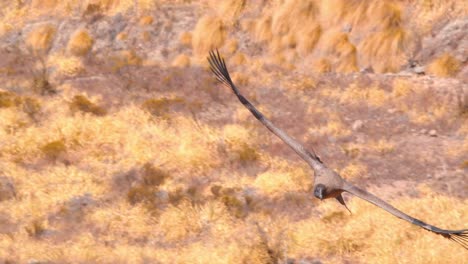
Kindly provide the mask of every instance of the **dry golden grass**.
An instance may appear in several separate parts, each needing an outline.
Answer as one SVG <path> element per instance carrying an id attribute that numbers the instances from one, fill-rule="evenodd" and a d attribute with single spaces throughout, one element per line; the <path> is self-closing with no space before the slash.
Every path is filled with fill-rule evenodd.
<path id="1" fill-rule="evenodd" d="M 52 55 L 54 56 L 50 56 L 48 60 L 48 64 L 49 64 L 56 67 L 57 69 L 57 73 L 70 77 L 71 76 L 75 76 L 85 72 L 85 67 L 83 62 L 81 58 L 76 56 L 72 56 Z"/>
<path id="2" fill-rule="evenodd" d="M 238 45 L 239 47 L 238 41 L 235 39 L 231 39 L 227 41 L 226 45 L 226 49 L 229 54 L 234 54 L 238 49 Z"/>
<path id="3" fill-rule="evenodd" d="M 181 43 L 182 45 L 183 43 L 183 45 L 188 47 L 192 45 L 192 34 L 189 32 L 184 32 L 180 35 L 179 39 Z"/>
<path id="4" fill-rule="evenodd" d="M 351 179 L 362 177 L 367 177 L 367 173 L 368 173 L 367 167 L 363 164 L 357 163 L 352 163 L 348 165 L 341 170 L 340 173 L 344 178 L 353 180 Z"/>
<path id="5" fill-rule="evenodd" d="M 144 26 L 151 25 L 154 21 L 153 17 L 151 16 L 144 16 L 142 17 L 141 17 L 139 21 L 139 25 Z"/>
<path id="6" fill-rule="evenodd" d="M 210 6 L 216 10 L 219 16 L 223 18 L 226 22 L 231 23 L 235 21 L 239 16 L 243 10 L 246 4 L 246 0 L 227 0 L 215 1 L 211 0 L 210 2 Z"/>
<path id="7" fill-rule="evenodd" d="M 460 71 L 461 67 L 461 63 L 455 58 L 451 55 L 447 53 L 446 53 L 435 59 L 428 65 L 427 72 L 434 75 L 442 77 L 452 77 L 454 76 Z"/>
<path id="8" fill-rule="evenodd" d="M 90 35 L 86 30 L 80 29 L 75 32 L 70 39 L 67 46 L 67 50 L 73 55 L 78 56 L 83 56 L 87 54 L 91 49 L 94 42 L 93 38 Z"/>
<path id="9" fill-rule="evenodd" d="M 403 260 L 413 263 L 457 263 L 468 254 L 453 245 L 450 241 L 440 240 L 440 236 L 432 235 L 408 223 L 405 223 L 372 205 L 354 198 L 348 204 L 354 215 L 350 216 L 335 207 L 320 205 L 322 213 L 322 220 L 319 224 L 313 220 L 306 220 L 294 224 L 292 238 L 295 243 L 291 243 L 289 254 L 303 256 L 312 254 L 324 257 L 328 255 L 349 256 L 359 252 L 356 260 L 368 263 L 394 263 Z M 424 219 L 430 222 L 438 221 L 448 223 L 461 220 L 461 215 L 466 214 L 466 208 L 458 210 L 451 209 L 450 204 L 454 202 L 458 203 L 463 201 L 441 196 L 431 196 L 427 198 L 404 198 L 391 202 L 398 208 L 419 218 L 424 214 Z M 430 253 L 419 250 L 422 248 L 431 248 Z M 446 212 L 442 217 L 436 212 Z M 376 242 L 374 241 L 385 241 L 385 245 Z"/>
<path id="10" fill-rule="evenodd" d="M 211 50 L 222 47 L 225 41 L 226 37 L 226 29 L 224 25 L 222 20 L 218 17 L 210 16 L 204 16 L 198 21 L 196 26 L 192 34 L 192 46 L 194 50 L 197 55 L 204 56 Z"/>
<path id="11" fill-rule="evenodd" d="M 80 111 L 86 113 L 91 113 L 95 115 L 100 116 L 105 115 L 107 112 L 104 108 L 97 105 L 93 103 L 86 97 L 82 95 L 77 95 L 75 96 L 74 96 L 72 101 L 70 102 L 69 107 L 72 112 L 75 112 Z"/>
<path id="12" fill-rule="evenodd" d="M 54 25 L 45 24 L 47 25 L 42 25 L 35 28 L 27 35 L 26 41 L 26 45 L 32 50 L 37 53 L 47 53 L 51 47 L 53 41 L 55 37 L 56 29 Z"/>
<path id="13" fill-rule="evenodd" d="M 360 87 L 356 84 L 353 83 L 343 92 L 339 95 L 341 102 L 346 102 L 351 104 L 355 104 L 366 103 L 371 106 L 380 107 L 385 105 L 389 100 L 389 96 L 387 92 L 380 88 L 373 86 L 364 87 Z"/>
<path id="14" fill-rule="evenodd" d="M 322 45 L 325 46 L 326 53 L 330 54 L 331 57 L 334 58 L 334 67 L 337 72 L 341 72 L 345 73 L 354 72 L 358 71 L 357 58 L 357 54 L 356 47 L 350 42 L 347 34 L 340 32 L 335 32 L 331 31 L 324 38 Z"/>
<path id="15" fill-rule="evenodd" d="M 184 54 L 180 54 L 173 60 L 172 65 L 172 66 L 177 67 L 185 68 L 190 66 L 190 57 Z"/>
<path id="16" fill-rule="evenodd" d="M 327 59 L 326 58 L 322 58 L 314 62 L 312 68 L 314 72 L 323 73 L 327 73 L 332 71 L 332 66 L 331 62 Z"/>
<path id="17" fill-rule="evenodd" d="M 414 38 L 410 32 L 404 28 L 403 23 L 401 7 L 399 4 L 388 1 L 383 1 L 375 10 L 375 15 L 378 19 L 379 32 L 375 33 L 372 33 L 361 42 L 359 46 L 359 51 L 363 54 L 364 64 L 371 65 L 374 70 L 379 73 L 386 72 L 397 72 L 406 62 L 408 58 L 411 54 L 414 43 Z"/>
<path id="18" fill-rule="evenodd" d="M 247 62 L 247 58 L 245 54 L 240 52 L 236 52 L 238 53 L 234 54 L 230 60 L 230 64 L 231 63 L 234 65 L 242 65 L 246 63 Z"/>
<path id="19" fill-rule="evenodd" d="M 276 263 L 318 261 L 325 263 L 461 263 L 468 255 L 452 242 L 409 224 L 362 200 L 346 196 L 352 215 L 335 201 L 317 201 L 310 193 L 314 173 L 296 157 L 252 117 L 251 113 L 232 99 L 214 103 L 206 97 L 205 90 L 187 92 L 185 77 L 175 80 L 179 75 L 165 73 L 172 70 L 147 67 L 142 58 L 148 45 L 159 45 L 152 28 L 160 14 L 176 17 L 177 5 L 193 7 L 200 3 L 190 1 L 114 0 L 77 1 L 33 0 L 0 10 L 0 36 L 42 18 L 62 19 L 82 14 L 91 27 L 120 13 L 131 25 L 117 35 L 117 44 L 130 45 L 134 38 L 133 22 L 146 42 L 141 45 L 97 54 L 117 71 L 130 65 L 136 75 L 147 78 L 146 71 L 156 71 L 149 90 L 123 91 L 113 86 L 81 87 L 82 83 L 119 77 L 117 72 L 89 72 L 87 55 L 95 40 L 90 36 L 72 36 L 67 47 L 62 47 L 64 36 L 56 36 L 54 25 L 41 24 L 26 35 L 26 45 L 44 56 L 54 43 L 54 53 L 44 57 L 56 93 L 31 93 L 31 86 L 51 85 L 47 78 L 14 82 L 14 75 L 22 72 L 0 68 L 1 74 L 9 77 L 0 89 L 0 262 L 17 263 Z M 449 13 L 447 5 L 460 4 L 460 0 L 436 1 L 397 1 L 402 6 L 415 3 L 419 11 L 405 21 L 403 11 L 391 1 L 298 1 L 275 1 L 260 5 L 258 1 L 227 0 L 220 2 L 210 1 L 208 9 L 203 6 L 191 15 L 202 16 L 193 32 L 180 33 L 194 20 L 167 21 L 168 29 L 175 38 L 175 47 L 168 47 L 166 66 L 185 67 L 198 62 L 189 49 L 180 54 L 181 46 L 193 46 L 194 54 L 205 59 L 207 50 L 218 47 L 232 55 L 226 58 L 233 67 L 232 78 L 267 117 L 286 118 L 289 110 L 268 92 L 281 92 L 304 103 L 312 125 L 299 138 L 325 152 L 342 146 L 348 161 L 338 161 L 339 171 L 348 179 L 359 181 L 375 168 L 365 159 L 393 157 L 402 141 L 386 139 L 389 135 L 373 135 L 371 125 L 360 131 L 371 130 L 363 140 L 355 138 L 350 126 L 355 117 L 342 112 L 368 106 L 371 114 L 393 109 L 417 125 L 444 125 L 436 121 L 452 116 L 456 126 L 453 131 L 457 138 L 465 138 L 468 129 L 450 107 L 433 95 L 432 86 L 417 85 L 412 78 L 395 78 L 391 87 L 351 81 L 348 87 L 337 87 L 341 83 L 309 76 L 292 80 L 289 69 L 300 68 L 303 56 L 315 72 L 355 72 L 363 54 L 367 64 L 382 72 L 398 69 L 401 60 L 379 61 L 380 57 L 402 59 L 409 54 L 411 26 L 416 17 L 431 25 L 437 22 L 429 20 Z M 468 211 L 468 200 L 416 185 L 417 197 L 388 199 L 396 207 L 420 219 L 443 228 L 463 228 Z M 446 156 L 457 166 L 456 173 L 466 168 L 467 139 L 456 145 L 440 137 Z M 444 57 L 436 59 L 433 74 L 457 75 L 457 62 Z M 246 36 L 237 34 L 240 27 L 260 43 L 240 43 Z M 190 106 L 196 106 L 198 118 L 186 113 Z M 182 70 L 198 77 L 195 67 Z M 211 89 L 214 79 L 200 83 Z M 217 97 L 224 97 L 229 91 L 216 91 Z M 344 33 L 341 29 L 349 24 L 353 29 Z M 456 8 L 449 15 L 460 14 L 462 8 Z M 274 52 L 267 56 L 260 54 L 258 50 Z M 329 145 L 319 145 L 322 139 L 329 140 Z M 321 50 L 321 43 L 331 48 Z M 213 8 L 219 17 L 212 17 Z M 91 89 L 87 96 L 83 89 Z"/>

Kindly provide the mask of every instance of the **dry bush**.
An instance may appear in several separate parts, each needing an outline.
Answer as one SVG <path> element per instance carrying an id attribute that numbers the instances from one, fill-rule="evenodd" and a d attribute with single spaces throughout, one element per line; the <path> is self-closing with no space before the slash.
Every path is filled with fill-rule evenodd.
<path id="1" fill-rule="evenodd" d="M 140 18 L 139 23 L 140 26 L 144 26 L 151 25 L 154 21 L 154 20 L 152 16 L 144 16 Z"/>
<path id="2" fill-rule="evenodd" d="M 20 99 L 18 96 L 11 92 L 4 91 L 0 91 L 0 108 L 6 108 L 16 106 L 20 104 Z"/>
<path id="3" fill-rule="evenodd" d="M 322 29 L 318 21 L 318 6 L 316 2 L 312 1 L 303 1 L 287 0 L 271 9 L 266 9 L 262 15 L 257 21 L 255 27 L 255 34 L 257 41 L 264 42 L 269 42 L 271 50 L 275 53 L 289 48 L 296 49 L 302 54 L 305 55 L 313 51 L 322 33 Z"/>
<path id="4" fill-rule="evenodd" d="M 229 54 L 234 54 L 238 49 L 239 44 L 238 43 L 237 39 L 231 39 L 227 42 L 226 47 L 226 49 Z"/>
<path id="5" fill-rule="evenodd" d="M 293 256 L 318 256 L 322 258 L 333 256 L 348 256 L 367 263 L 393 263 L 403 260 L 413 263 L 452 263 L 464 258 L 466 253 L 451 241 L 444 239 L 440 236 L 430 233 L 390 215 L 385 211 L 357 198 L 353 198 L 348 203 L 349 208 L 353 212 L 352 216 L 340 213 L 342 208 L 329 203 L 322 203 L 317 207 L 322 213 L 321 219 L 309 219 L 297 222 L 291 227 L 293 231 L 292 238 L 293 242 L 288 252 Z M 389 201 L 396 207 L 407 213 L 425 221 L 438 225 L 442 223 L 449 228 L 462 223 L 462 216 L 467 209 L 454 208 L 450 203 L 463 204 L 463 200 L 431 194 L 422 198 L 402 198 L 395 201 Z M 385 247 L 375 241 L 385 242 Z M 441 220 L 440 212 L 444 212 Z M 428 252 L 433 252 L 429 257 Z M 440 245 L 434 248 L 434 244 Z M 331 233 L 336 234 L 330 237 Z"/>
<path id="6" fill-rule="evenodd" d="M 454 77 L 460 71 L 461 67 L 461 63 L 454 57 L 448 53 L 446 53 L 435 59 L 428 65 L 427 70 L 428 73 L 433 74 L 437 76 L 444 77 Z"/>
<path id="7" fill-rule="evenodd" d="M 392 153 L 395 149 L 395 145 L 387 140 L 383 139 L 380 139 L 380 140 L 372 142 L 369 143 L 368 148 L 381 154 L 385 154 Z"/>
<path id="8" fill-rule="evenodd" d="M 170 107 L 175 105 L 180 104 L 185 102 L 183 98 L 176 97 L 172 98 L 168 98 L 164 97 L 162 98 L 154 98 L 146 100 L 142 105 L 142 108 L 147 111 L 154 116 L 163 117 L 167 116 Z"/>
<path id="9" fill-rule="evenodd" d="M 86 71 L 82 58 L 75 56 L 69 56 L 55 55 L 49 57 L 48 62 L 51 66 L 55 66 L 58 74 L 63 75 L 69 77 L 73 77 L 83 73 Z"/>
<path id="10" fill-rule="evenodd" d="M 231 23 L 235 21 L 239 16 L 243 10 L 246 4 L 246 0 L 220 0 L 222 1 L 211 0 L 210 2 L 210 6 L 215 9 L 218 13 L 219 16 L 221 17 L 227 22 Z"/>
<path id="11" fill-rule="evenodd" d="M 230 63 L 232 63 L 232 65 L 241 65 L 245 64 L 247 60 L 245 54 L 240 52 L 235 53 L 230 59 Z"/>
<path id="12" fill-rule="evenodd" d="M 113 67 L 112 67 L 114 71 L 118 71 L 128 66 L 141 66 L 143 61 L 143 59 L 133 50 L 122 50 L 124 51 L 120 51 L 117 55 L 112 57 L 111 59 L 113 62 Z"/>
<path id="13" fill-rule="evenodd" d="M 313 71 L 319 73 L 327 73 L 332 71 L 332 66 L 331 61 L 325 58 L 322 58 L 315 61 L 314 62 L 312 66 Z"/>
<path id="14" fill-rule="evenodd" d="M 45 157 L 51 160 L 56 160 L 67 151 L 67 148 L 63 139 L 58 140 L 54 141 L 44 144 L 40 149 Z"/>
<path id="15" fill-rule="evenodd" d="M 184 32 L 180 35 L 179 39 L 182 45 L 189 47 L 191 47 L 192 43 L 192 34 L 189 32 Z"/>
<path id="16" fill-rule="evenodd" d="M 340 102 L 346 102 L 352 104 L 359 104 L 366 103 L 372 106 L 378 107 L 382 107 L 388 102 L 389 96 L 386 91 L 378 87 L 372 86 L 363 87 L 359 87 L 357 84 L 353 83 L 340 95 Z"/>
<path id="17" fill-rule="evenodd" d="M 404 28 L 401 8 L 397 3 L 382 2 L 375 11 L 375 16 L 381 24 L 378 24 L 379 31 L 368 35 L 360 44 L 358 49 L 362 57 L 365 66 L 370 66 L 378 73 L 399 71 L 402 66 L 406 63 L 408 59 L 412 54 L 415 42 L 413 34 Z"/>
<path id="18" fill-rule="evenodd" d="M 37 27 L 32 30 L 27 36 L 26 41 L 26 45 L 36 54 L 46 54 L 49 50 L 55 37 L 56 29 L 54 25 L 46 24 Z"/>
<path id="19" fill-rule="evenodd" d="M 196 26 L 192 34 L 192 46 L 196 54 L 201 56 L 205 56 L 209 51 L 214 49 L 219 48 L 224 44 L 226 37 L 226 29 L 224 25 L 222 20 L 218 17 L 210 16 L 204 16 L 198 21 Z"/>
<path id="20" fill-rule="evenodd" d="M 97 116 L 102 116 L 106 114 L 107 112 L 104 108 L 93 103 L 86 97 L 82 95 L 77 95 L 73 97 L 73 100 L 69 103 L 69 107 L 72 112 L 75 113 L 79 111 L 86 113 L 90 113 Z"/>
<path id="21" fill-rule="evenodd" d="M 86 30 L 82 29 L 80 29 L 75 32 L 70 39 L 68 43 L 67 48 L 68 52 L 76 56 L 83 56 L 87 54 L 91 49 L 94 42 L 93 38 L 92 38 Z"/>
<path id="22" fill-rule="evenodd" d="M 358 71 L 357 58 L 357 54 L 356 47 L 349 41 L 348 34 L 341 32 L 331 31 L 325 36 L 323 41 L 321 45 L 325 47 L 324 49 L 326 53 L 330 55 L 331 58 L 333 58 L 333 67 L 337 72 L 341 72 L 345 73 L 354 72 Z"/>
<path id="23" fill-rule="evenodd" d="M 259 154 L 256 150 L 257 145 L 256 142 L 257 136 L 253 132 L 246 129 L 240 126 L 236 125 L 228 125 L 223 127 L 223 134 L 227 149 L 229 155 L 231 159 L 237 160 L 243 162 L 249 162 L 257 160 L 259 158 Z"/>
<path id="24" fill-rule="evenodd" d="M 395 79 L 393 82 L 393 87 L 392 94 L 394 98 L 404 97 L 412 93 L 413 91 L 412 85 L 410 81 L 403 79 Z"/>
<path id="25" fill-rule="evenodd" d="M 253 186 L 257 188 L 264 193 L 268 195 L 275 196 L 282 196 L 287 193 L 296 192 L 302 192 L 307 191 L 311 183 L 310 173 L 305 168 L 297 167 L 293 167 L 284 160 L 279 160 L 273 159 L 270 163 L 275 167 L 263 173 L 260 173 L 255 179 Z"/>
<path id="26" fill-rule="evenodd" d="M 273 39 L 272 24 L 272 18 L 271 14 L 264 14 L 259 20 L 255 22 L 255 36 L 258 42 L 269 42 Z"/>
<path id="27" fill-rule="evenodd" d="M 178 67 L 182 68 L 189 67 L 190 65 L 190 57 L 184 54 L 180 54 L 173 60 L 172 65 L 174 67 Z"/>

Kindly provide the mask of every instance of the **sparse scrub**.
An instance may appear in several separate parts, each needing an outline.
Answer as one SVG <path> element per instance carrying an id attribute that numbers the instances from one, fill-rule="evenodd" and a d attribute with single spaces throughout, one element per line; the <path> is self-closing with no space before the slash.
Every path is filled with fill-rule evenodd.
<path id="1" fill-rule="evenodd" d="M 37 118 L 40 113 L 42 107 L 40 103 L 37 99 L 30 97 L 26 97 L 22 99 L 22 108 L 23 110 L 32 120 L 37 121 Z"/>
<path id="2" fill-rule="evenodd" d="M 180 35 L 179 39 L 182 45 L 183 45 L 187 47 L 191 47 L 192 41 L 192 34 L 189 32 L 184 32 Z"/>
<path id="3" fill-rule="evenodd" d="M 154 20 L 152 16 L 144 16 L 140 18 L 139 22 L 140 26 L 145 26 L 150 25 L 152 24 Z"/>
<path id="4" fill-rule="evenodd" d="M 87 54 L 91 49 L 93 45 L 94 41 L 92 37 L 90 35 L 87 30 L 80 29 L 73 34 L 68 43 L 67 47 L 68 53 L 69 51 L 72 55 L 79 56 L 83 56 Z"/>
<path id="5" fill-rule="evenodd" d="M 234 22 L 239 16 L 243 10 L 246 4 L 246 0 L 228 0 L 214 1 L 212 0 L 210 4 L 214 8 L 218 11 L 220 17 L 221 17 L 228 22 Z"/>
<path id="6" fill-rule="evenodd" d="M 67 151 L 67 148 L 63 139 L 59 139 L 61 140 L 58 140 L 47 143 L 40 148 L 45 157 L 51 160 L 55 161 Z"/>
<path id="7" fill-rule="evenodd" d="M 222 47 L 225 41 L 226 37 L 226 29 L 221 19 L 217 17 L 209 16 L 204 16 L 198 21 L 196 26 L 192 34 L 192 46 L 196 54 L 204 56 L 211 50 Z"/>
<path id="8" fill-rule="evenodd" d="M 323 44 L 321 44 L 325 46 L 326 53 L 330 54 L 334 61 L 334 69 L 338 72 L 349 73 L 358 71 L 357 58 L 357 51 L 355 46 L 349 41 L 349 37 L 346 33 L 338 32 L 329 32 L 324 38 Z"/>
<path id="9" fill-rule="evenodd" d="M 46 54 L 49 50 L 55 37 L 56 29 L 54 25 L 45 24 L 47 25 L 42 25 L 35 28 L 29 33 L 26 39 L 26 44 L 36 55 L 42 54 Z"/>
<path id="10" fill-rule="evenodd" d="M 19 98 L 13 93 L 12 92 L 0 91 L 0 108 L 6 108 L 10 107 L 17 106 L 20 102 Z"/>
<path id="11" fill-rule="evenodd" d="M 328 59 L 324 58 L 322 58 L 316 61 L 315 61 L 312 67 L 314 72 L 321 73 L 327 73 L 332 71 L 332 67 L 331 63 Z"/>
<path id="12" fill-rule="evenodd" d="M 155 167 L 151 164 L 148 163 L 143 166 L 143 172 L 142 170 L 143 176 L 143 183 L 150 186 L 158 186 L 164 183 L 164 181 L 170 177 L 169 173 L 165 171 Z"/>
<path id="13" fill-rule="evenodd" d="M 224 127 L 223 132 L 229 155 L 233 155 L 233 158 L 242 162 L 250 162 L 255 161 L 259 158 L 259 154 L 256 150 L 253 141 L 256 137 L 247 130 L 243 128 L 236 125 L 229 125 Z"/>
<path id="14" fill-rule="evenodd" d="M 53 56 L 49 58 L 49 62 L 57 67 L 57 71 L 58 73 L 67 77 L 73 77 L 85 72 L 85 67 L 83 63 L 82 59 L 76 56 L 70 56 L 70 57 L 58 55 L 57 56 Z"/>
<path id="15" fill-rule="evenodd" d="M 79 111 L 86 113 L 90 113 L 95 115 L 98 116 L 102 116 L 106 114 L 107 112 L 104 108 L 93 103 L 86 97 L 82 95 L 75 95 L 73 99 L 69 104 L 69 107 L 72 112 L 75 113 Z"/>
<path id="16" fill-rule="evenodd" d="M 181 54 L 175 58 L 172 63 L 172 66 L 177 67 L 183 68 L 191 66 L 190 65 L 190 59 L 187 55 L 183 54 Z"/>
<path id="17" fill-rule="evenodd" d="M 354 179 L 360 177 L 366 177 L 368 170 L 367 172 L 367 168 L 365 165 L 358 163 L 352 163 L 343 168 L 340 173 L 344 178 L 350 179 Z"/>
<path id="18" fill-rule="evenodd" d="M 234 54 L 238 49 L 239 45 L 237 40 L 235 39 L 231 39 L 227 42 L 226 46 L 226 50 L 227 50 L 229 54 Z"/>
<path id="19" fill-rule="evenodd" d="M 428 67 L 427 71 L 431 74 L 442 77 L 454 77 L 459 72 L 461 67 L 461 63 L 454 57 L 451 55 L 447 53 L 445 53 L 431 62 Z"/>
<path id="20" fill-rule="evenodd" d="M 230 59 L 230 62 L 234 65 L 241 65 L 245 64 L 247 60 L 245 54 L 240 52 L 235 53 L 237 54 L 232 55 L 234 56 Z"/>
<path id="21" fill-rule="evenodd" d="M 142 105 L 142 108 L 149 112 L 150 113 L 155 116 L 163 117 L 167 115 L 168 111 L 172 105 L 183 103 L 184 101 L 183 99 L 178 97 L 172 98 L 168 98 L 162 97 L 164 98 L 155 98 L 146 100 Z"/>
<path id="22" fill-rule="evenodd" d="M 401 8 L 398 4 L 387 1 L 382 1 L 382 4 L 375 7 L 375 12 L 381 24 L 379 26 L 380 30 L 376 33 L 369 34 L 359 45 L 359 52 L 363 55 L 364 63 L 366 66 L 370 65 L 377 73 L 390 72 L 397 72 L 406 62 L 408 58 L 412 55 L 414 43 L 414 37 L 411 32 L 410 32 L 403 27 L 403 21 L 401 13 Z"/>

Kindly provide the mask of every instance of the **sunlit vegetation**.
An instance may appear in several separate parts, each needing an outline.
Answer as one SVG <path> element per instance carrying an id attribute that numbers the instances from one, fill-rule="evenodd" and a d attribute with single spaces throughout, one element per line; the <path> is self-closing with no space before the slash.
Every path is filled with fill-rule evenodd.
<path id="1" fill-rule="evenodd" d="M 462 0 L 401 1 L 387 0 L 303 0 L 265 1 L 226 0 L 217 1 L 119 0 L 75 1 L 75 0 L 0 1 L 0 182 L 0 263 L 421 263 L 463 263 L 468 253 L 453 242 L 409 224 L 366 202 L 345 194 L 345 199 L 352 214 L 335 201 L 318 201 L 311 193 L 314 172 L 276 137 L 260 124 L 226 87 L 218 85 L 207 68 L 206 57 L 210 50 L 218 48 L 225 58 L 234 82 L 265 116 L 307 147 L 313 147 L 322 160 L 348 180 L 377 194 L 398 208 L 426 222 L 447 229 L 467 228 L 468 203 L 464 186 L 468 148 L 467 101 L 463 84 L 466 65 L 453 38 L 447 48 L 421 58 L 426 76 L 400 73 L 421 49 L 420 42 L 438 32 L 449 21 L 466 17 L 468 12 Z"/>
<path id="2" fill-rule="evenodd" d="M 455 58 L 449 54 L 448 55 L 447 53 L 442 55 L 433 61 L 431 63 L 428 68 L 428 72 L 435 75 L 443 77 L 451 77 L 456 75 L 460 69 L 460 62 Z"/>

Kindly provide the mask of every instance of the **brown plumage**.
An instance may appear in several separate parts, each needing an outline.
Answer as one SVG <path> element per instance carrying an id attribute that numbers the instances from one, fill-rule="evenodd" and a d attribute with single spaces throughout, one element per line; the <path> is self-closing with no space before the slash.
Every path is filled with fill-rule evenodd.
<path id="1" fill-rule="evenodd" d="M 397 217 L 407 221 L 429 231 L 447 238 L 456 242 L 468 250 L 468 229 L 458 230 L 445 230 L 425 223 L 402 212 L 376 196 L 347 182 L 337 173 L 325 165 L 316 154 L 313 150 L 309 151 L 302 145 L 283 131 L 277 127 L 253 106 L 240 92 L 231 79 L 224 60 L 220 55 L 218 51 L 212 52 L 208 58 L 212 71 L 215 75 L 218 81 L 231 89 L 243 105 L 265 126 L 296 152 L 299 156 L 307 162 L 315 172 L 314 191 L 314 196 L 320 199 L 334 198 L 347 208 L 342 196 L 342 192 L 348 192 L 383 209 Z"/>

